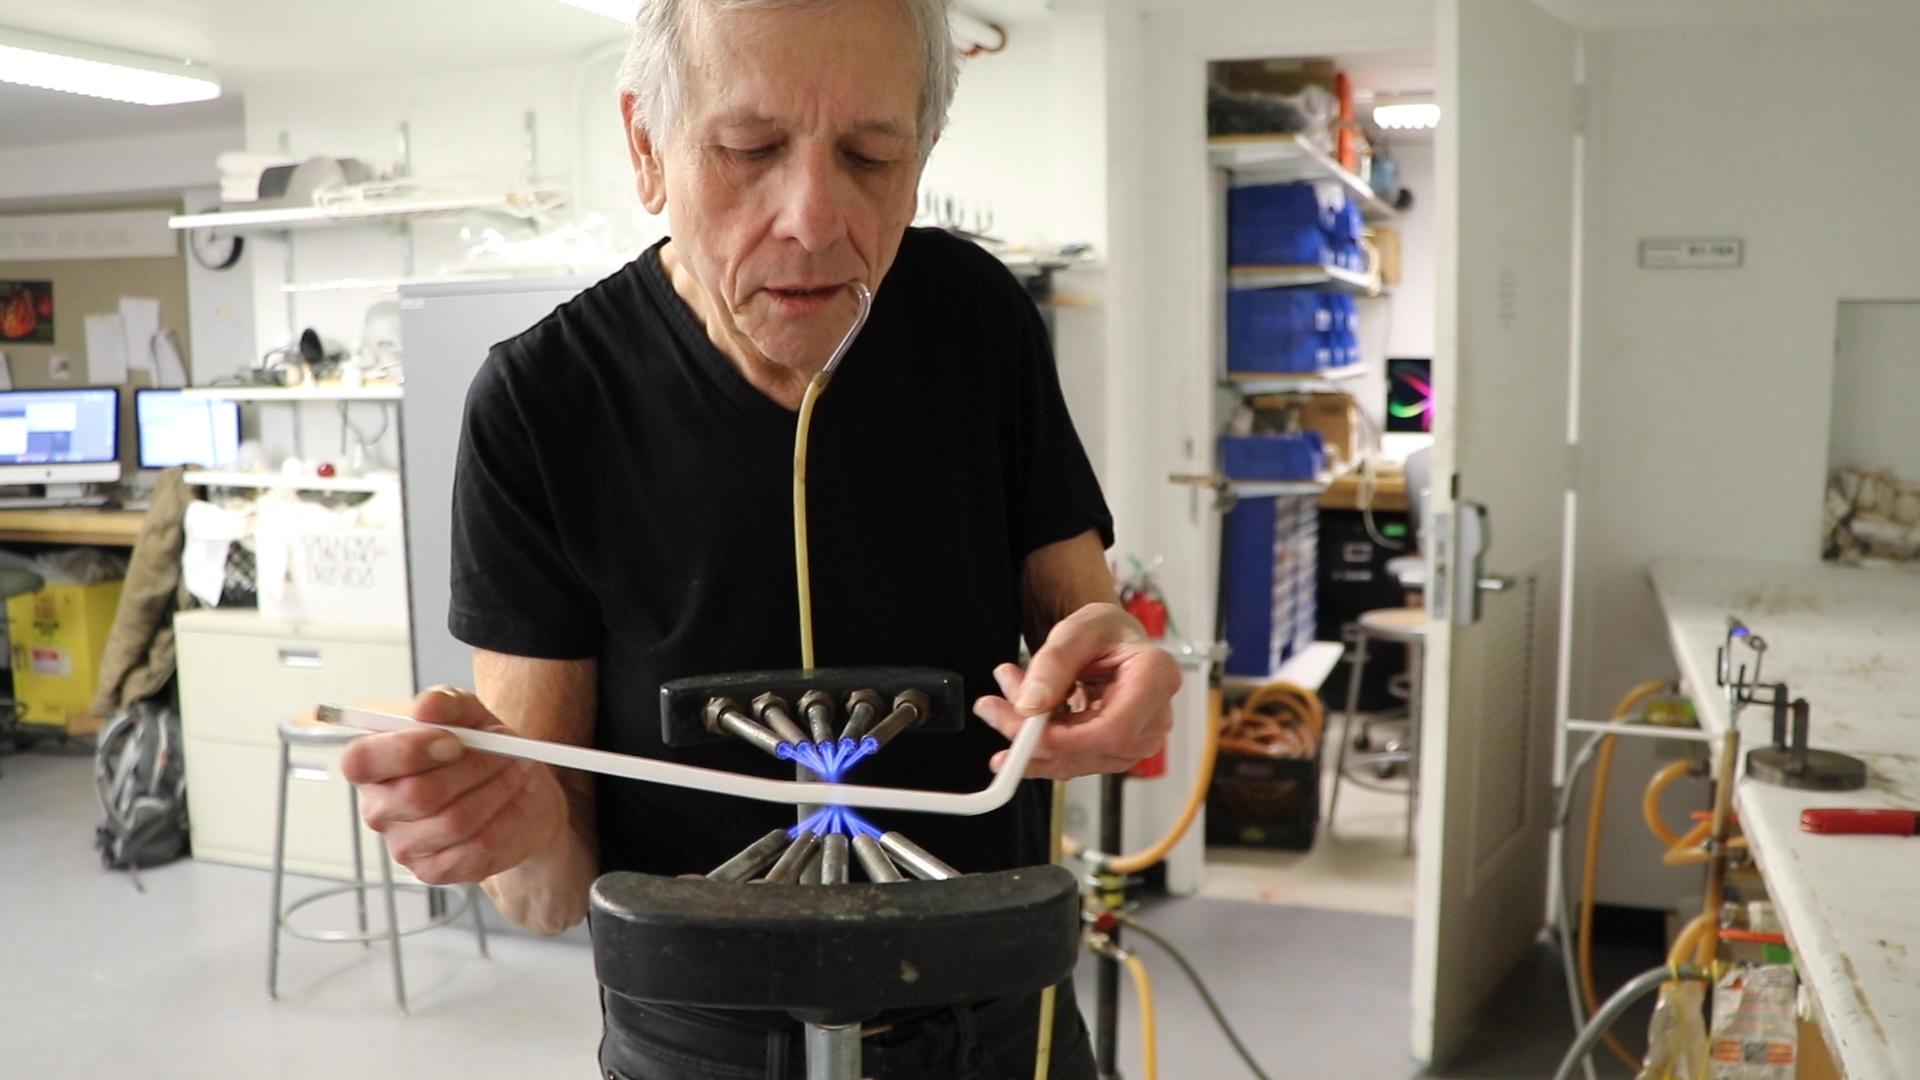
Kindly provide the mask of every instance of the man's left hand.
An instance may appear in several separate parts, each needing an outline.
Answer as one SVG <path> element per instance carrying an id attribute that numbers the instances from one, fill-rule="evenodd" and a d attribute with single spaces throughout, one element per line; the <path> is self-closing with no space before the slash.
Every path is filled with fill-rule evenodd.
<path id="1" fill-rule="evenodd" d="M 1182 680 L 1172 656 L 1150 641 L 1136 620 L 1114 603 L 1088 604 L 1054 625 L 1025 672 L 1014 664 L 1003 664 L 993 672 L 1004 696 L 984 696 L 975 703 L 975 713 L 1010 740 L 1016 737 L 1027 716 L 1068 708 L 1052 719 L 1025 774 L 1030 778 L 1069 779 L 1080 776 L 1124 771 L 1161 748 L 1172 726 L 1172 699 Z M 1009 752 L 1001 751 L 990 761 L 991 768 L 998 773 Z"/>

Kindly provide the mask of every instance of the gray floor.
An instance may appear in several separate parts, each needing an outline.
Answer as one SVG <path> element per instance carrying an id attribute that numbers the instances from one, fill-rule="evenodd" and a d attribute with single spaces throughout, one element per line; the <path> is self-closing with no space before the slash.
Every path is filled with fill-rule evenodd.
<path id="1" fill-rule="evenodd" d="M 257 871 L 184 861 L 146 872 L 141 894 L 123 873 L 103 872 L 89 843 L 96 819 L 88 758 L 34 752 L 0 757 L 0 1073 L 4 1077 L 136 1076 L 143 1080 L 269 1075 L 282 1078 L 510 1076 L 525 1080 L 590 1077 L 599 1021 L 590 953 L 580 932 L 553 941 L 496 933 L 491 960 L 477 958 L 472 933 L 447 928 L 407 940 L 405 956 L 413 1016 L 395 1015 L 385 953 L 351 946 L 289 942 L 284 949 L 279 1003 L 268 1003 L 263 989 L 269 881 Z M 1416 1075 L 1407 1055 L 1410 922 L 1405 919 L 1220 900 L 1190 899 L 1151 903 L 1139 917 L 1188 953 L 1271 1076 L 1399 1080 Z M 1547 1076 L 1569 1037 L 1551 956 L 1544 954 L 1503 991 L 1480 1038 L 1438 1079 Z M 1162 1075 L 1177 1080 L 1247 1075 L 1175 966 L 1141 942 L 1155 979 Z M 1138 1077 L 1138 1029 L 1129 992 L 1123 994 L 1122 1059 L 1126 1076 Z M 347 909 L 320 906 L 314 919 L 343 923 Z M 1081 1003 L 1091 1009 L 1093 983 L 1082 977 Z"/>

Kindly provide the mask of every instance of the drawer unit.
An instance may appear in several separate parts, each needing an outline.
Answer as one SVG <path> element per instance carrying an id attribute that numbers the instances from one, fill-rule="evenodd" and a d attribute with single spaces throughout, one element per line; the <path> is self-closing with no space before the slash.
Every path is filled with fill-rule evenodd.
<path id="1" fill-rule="evenodd" d="M 278 722 L 328 701 L 406 700 L 412 696 L 411 657 L 404 632 L 386 628 L 276 622 L 237 612 L 185 612 L 176 618 L 183 723 L 187 737 L 274 746 Z"/>
<path id="2" fill-rule="evenodd" d="M 180 613 L 175 621 L 192 840 L 195 857 L 247 866 L 271 865 L 280 722 L 325 702 L 405 701 L 412 697 L 411 652 L 403 629 L 367 625 L 299 623 L 262 619 L 253 611 L 196 611 Z M 347 785 L 337 774 L 338 749 L 294 746 L 288 805 L 287 866 L 291 872 L 350 877 L 351 855 Z M 377 877 L 376 855 L 384 857 L 384 842 L 360 825 L 370 878 Z"/>
<path id="3" fill-rule="evenodd" d="M 268 869 L 271 865 L 278 749 L 200 739 L 186 740 L 186 762 L 194 857 L 222 863 Z M 294 746 L 289 782 L 285 864 L 288 872 L 350 880 L 352 859 L 348 785 L 338 772 L 338 749 Z M 384 839 L 358 821 L 367 880 L 378 881 L 378 858 L 387 858 Z M 396 880 L 413 880 L 405 869 L 395 864 Z"/>

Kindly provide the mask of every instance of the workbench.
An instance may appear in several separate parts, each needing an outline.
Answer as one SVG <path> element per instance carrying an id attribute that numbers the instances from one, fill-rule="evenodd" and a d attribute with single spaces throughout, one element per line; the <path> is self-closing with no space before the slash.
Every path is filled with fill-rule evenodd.
<path id="1" fill-rule="evenodd" d="M 134 545 L 141 530 L 145 515 L 144 510 L 110 510 L 86 508 L 50 508 L 25 510 L 0 510 L 0 542 L 80 545 L 130 548 Z"/>
<path id="2" fill-rule="evenodd" d="M 1734 615 L 1767 642 L 1763 680 L 1787 683 L 1792 696 L 1806 698 L 1811 706 L 1811 745 L 1860 757 L 1871 770 L 1868 787 L 1844 794 L 1794 791 L 1742 778 L 1735 791 L 1740 820 L 1817 1009 L 1822 1030 L 1845 1075 L 1856 1080 L 1892 1080 L 1914 1076 L 1920 1067 L 1920 838 L 1820 835 L 1799 830 L 1800 810 L 1817 806 L 1920 809 L 1920 573 L 1822 565 L 1714 561 L 1656 562 L 1650 574 L 1666 618 L 1673 650 L 1704 730 L 1717 737 L 1728 729 L 1731 714 L 1726 692 L 1716 685 L 1716 655 Z M 1750 705 L 1739 714 L 1742 753 L 1771 742 L 1771 709 Z"/>
<path id="3" fill-rule="evenodd" d="M 1374 493 L 1370 508 L 1375 511 L 1404 513 L 1409 509 L 1405 475 L 1396 468 L 1392 471 L 1383 471 L 1376 477 Z M 1361 478 L 1357 473 L 1345 472 L 1338 476 L 1321 495 L 1319 502 L 1322 509 L 1361 510 L 1359 499 L 1362 488 Z"/>

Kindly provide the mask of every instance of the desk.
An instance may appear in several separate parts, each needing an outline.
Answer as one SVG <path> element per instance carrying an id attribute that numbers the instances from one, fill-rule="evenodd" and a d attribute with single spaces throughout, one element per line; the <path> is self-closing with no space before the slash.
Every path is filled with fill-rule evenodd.
<path id="1" fill-rule="evenodd" d="M 1673 650 L 1704 729 L 1718 737 L 1731 722 L 1726 694 L 1715 686 L 1716 650 L 1725 637 L 1728 615 L 1738 616 L 1768 644 L 1763 678 L 1788 682 L 1791 694 L 1810 701 L 1812 744 L 1861 757 L 1870 767 L 1870 785 L 1861 791 L 1833 794 L 1792 791 L 1742 779 L 1735 791 L 1741 822 L 1819 1012 L 1821 1027 L 1845 1075 L 1856 1080 L 1891 1080 L 1911 1076 L 1920 1056 L 1920 838 L 1822 836 L 1799 831 L 1799 812 L 1812 805 L 1920 809 L 1920 574 L 1819 565 L 1713 561 L 1656 562 L 1650 573 L 1666 618 Z M 1742 752 L 1770 741 L 1770 709 L 1750 707 L 1741 713 Z"/>
<path id="2" fill-rule="evenodd" d="M 21 542 L 68 545 L 85 545 L 129 548 L 134 545 L 141 530 L 145 515 L 143 510 L 54 509 L 0 510 L 0 542 Z"/>

